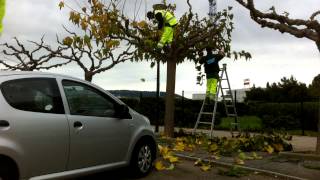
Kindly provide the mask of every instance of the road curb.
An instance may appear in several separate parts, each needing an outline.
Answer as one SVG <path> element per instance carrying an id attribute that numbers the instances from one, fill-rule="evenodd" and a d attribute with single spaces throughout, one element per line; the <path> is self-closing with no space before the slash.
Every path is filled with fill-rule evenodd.
<path id="1" fill-rule="evenodd" d="M 320 155 L 310 154 L 305 154 L 297 152 L 280 152 L 279 155 L 283 157 L 290 158 L 295 158 L 304 160 L 319 161 L 320 161 Z"/>
<path id="2" fill-rule="evenodd" d="M 240 165 L 238 167 L 244 170 L 245 170 L 253 172 L 258 172 L 261 174 L 274 177 L 291 180 L 307 180 L 307 179 L 294 176 L 284 174 L 267 170 L 254 168 L 246 166 Z M 222 162 L 214 161 L 215 160 L 202 159 L 203 161 L 207 163 L 209 162 L 221 167 L 225 167 L 229 168 L 234 166 L 234 164 Z M 199 158 L 194 156 L 190 156 L 178 153 L 175 153 L 176 156 L 183 159 L 187 160 L 194 161 L 198 160 Z"/>

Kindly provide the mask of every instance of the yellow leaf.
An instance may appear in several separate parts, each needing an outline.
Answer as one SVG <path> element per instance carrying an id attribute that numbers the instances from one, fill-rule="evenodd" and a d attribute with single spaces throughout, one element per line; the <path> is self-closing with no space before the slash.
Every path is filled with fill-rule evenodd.
<path id="1" fill-rule="evenodd" d="M 73 39 L 71 37 L 67 37 L 63 39 L 63 44 L 67 46 L 71 46 L 73 42 Z"/>
<path id="2" fill-rule="evenodd" d="M 201 145 L 202 143 L 202 141 L 198 139 L 196 139 L 196 144 Z"/>
<path id="3" fill-rule="evenodd" d="M 195 147 L 195 145 L 189 144 L 185 147 L 186 152 L 187 151 L 193 151 L 193 150 Z"/>
<path id="4" fill-rule="evenodd" d="M 201 159 L 200 158 L 193 164 L 196 166 L 201 166 L 203 163 Z"/>
<path id="5" fill-rule="evenodd" d="M 244 161 L 238 158 L 235 158 L 234 160 L 236 164 L 241 165 L 245 164 Z"/>
<path id="6" fill-rule="evenodd" d="M 64 3 L 65 2 L 61 1 L 58 6 L 59 6 L 60 10 L 64 7 Z"/>
<path id="7" fill-rule="evenodd" d="M 179 151 L 184 151 L 185 147 L 185 144 L 182 142 L 178 142 L 177 144 L 176 142 L 174 149 L 172 150 Z"/>
<path id="8" fill-rule="evenodd" d="M 137 23 L 137 26 L 142 29 L 145 29 L 143 28 L 147 27 L 147 23 L 144 21 L 140 21 L 142 22 Z"/>
<path id="9" fill-rule="evenodd" d="M 256 152 L 253 152 L 252 155 L 254 159 L 258 160 L 262 159 L 262 156 L 258 156 Z"/>
<path id="10" fill-rule="evenodd" d="M 265 147 L 265 150 L 270 154 L 272 154 L 274 152 L 274 148 L 269 145 Z"/>
<path id="11" fill-rule="evenodd" d="M 213 155 L 212 154 L 211 158 L 218 160 L 222 158 L 217 155 Z"/>
<path id="12" fill-rule="evenodd" d="M 162 156 L 164 156 L 168 154 L 169 152 L 169 148 L 166 146 L 162 147 L 164 146 L 158 145 L 159 151 Z"/>
<path id="13" fill-rule="evenodd" d="M 218 150 L 218 145 L 215 143 L 214 143 L 209 146 L 209 150 L 210 152 L 214 152 Z"/>
<path id="14" fill-rule="evenodd" d="M 155 164 L 155 166 L 156 170 L 160 171 L 166 169 L 162 162 L 163 161 L 157 161 Z"/>
<path id="15" fill-rule="evenodd" d="M 238 156 L 239 159 L 242 160 L 246 160 L 247 158 L 246 154 L 244 152 L 240 152 Z"/>
<path id="16" fill-rule="evenodd" d="M 167 168 L 165 169 L 168 170 L 173 170 L 175 166 L 173 165 L 175 164 L 169 164 L 171 165 Z"/>
<path id="17" fill-rule="evenodd" d="M 284 149 L 282 144 L 273 144 L 273 146 L 275 150 L 275 151 L 280 152 L 282 152 Z"/>
<path id="18" fill-rule="evenodd" d="M 169 161 L 170 163 L 174 163 L 180 161 L 177 159 L 179 158 L 171 155 L 167 155 L 163 157 L 164 159 Z"/>
<path id="19" fill-rule="evenodd" d="M 199 168 L 203 171 L 206 172 L 210 170 L 211 168 L 211 166 L 209 165 L 203 165 Z"/>

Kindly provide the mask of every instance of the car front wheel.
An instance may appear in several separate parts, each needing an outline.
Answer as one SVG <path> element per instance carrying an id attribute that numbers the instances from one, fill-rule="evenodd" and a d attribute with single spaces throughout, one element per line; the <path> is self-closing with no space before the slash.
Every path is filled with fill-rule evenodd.
<path id="1" fill-rule="evenodd" d="M 153 147 L 150 144 L 152 143 L 143 142 L 141 143 L 139 143 L 134 150 L 132 156 L 131 164 L 130 165 L 130 169 L 135 177 L 143 177 L 147 175 L 151 170 L 153 166 L 153 162 L 155 158 L 155 155 Z"/>

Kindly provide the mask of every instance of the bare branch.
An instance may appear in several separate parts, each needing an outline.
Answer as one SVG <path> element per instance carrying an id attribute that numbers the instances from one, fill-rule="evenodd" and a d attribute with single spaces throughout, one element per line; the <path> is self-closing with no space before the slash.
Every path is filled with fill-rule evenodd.
<path id="1" fill-rule="evenodd" d="M 311 15 L 310 20 L 313 20 L 311 21 L 315 20 L 315 17 L 319 15 L 320 15 L 320 11 L 317 11 L 315 12 Z"/>
<path id="2" fill-rule="evenodd" d="M 255 8 L 254 1 L 252 0 L 247 0 L 246 2 L 243 0 L 236 0 L 238 3 L 250 11 L 250 14 L 252 19 L 263 27 L 268 27 L 279 31 L 282 33 L 288 33 L 296 37 L 301 38 L 305 37 L 317 43 L 320 42 L 320 25 L 318 21 L 314 20 L 315 17 L 320 14 L 320 11 L 313 13 L 309 20 L 297 19 L 290 19 L 289 17 L 282 15 L 277 14 L 274 10 L 272 13 L 263 13 Z"/>
<path id="3" fill-rule="evenodd" d="M 7 43 L 1 44 L 5 48 L 2 52 L 5 56 L 6 59 L 15 62 L 8 57 L 12 57 L 19 62 L 14 64 L 16 65 L 9 65 L 8 63 L 4 62 L 5 60 L 0 61 L 0 64 L 2 64 L 7 68 L 11 70 L 15 70 L 30 71 L 42 69 L 51 69 L 49 68 L 67 64 L 69 62 L 58 63 L 53 65 L 47 66 L 44 65 L 54 58 L 58 56 L 55 56 L 60 53 L 60 50 L 52 50 L 48 45 L 47 47 L 44 43 L 44 37 L 43 35 L 39 43 L 38 43 L 34 41 L 27 41 L 32 44 L 36 47 L 32 50 L 28 50 L 26 49 L 24 44 L 17 39 L 19 38 L 14 38 L 15 42 L 16 42 L 16 46 L 10 45 Z"/>

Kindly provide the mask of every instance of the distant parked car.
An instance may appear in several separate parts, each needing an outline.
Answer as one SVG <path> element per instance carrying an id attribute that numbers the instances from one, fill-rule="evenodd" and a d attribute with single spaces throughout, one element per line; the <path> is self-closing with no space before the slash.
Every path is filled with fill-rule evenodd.
<path id="1" fill-rule="evenodd" d="M 129 166 L 130 172 L 139 177 L 147 175 L 152 168 L 152 164 L 156 156 L 156 141 L 148 118 L 127 107 L 124 103 L 106 91 L 88 82 L 71 77 L 49 73 L 33 72 L 0 72 L 0 180 L 31 179 L 46 179 L 69 178 L 98 172 L 115 168 Z"/>

